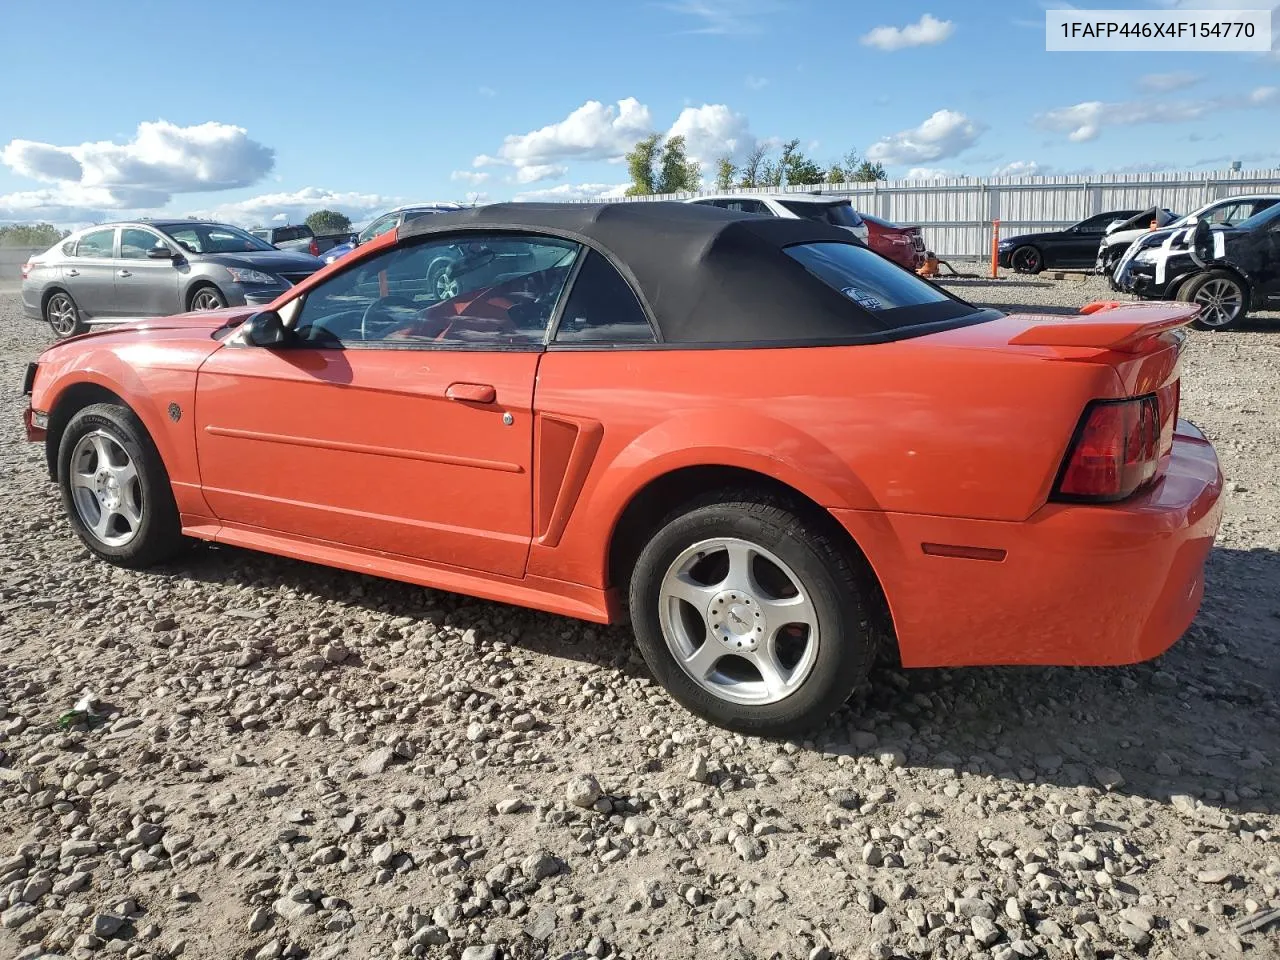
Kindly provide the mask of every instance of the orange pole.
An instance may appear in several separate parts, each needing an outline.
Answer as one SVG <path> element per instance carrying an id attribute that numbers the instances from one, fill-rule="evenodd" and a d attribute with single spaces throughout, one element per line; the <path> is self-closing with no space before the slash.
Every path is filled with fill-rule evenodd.
<path id="1" fill-rule="evenodd" d="M 992 234 L 991 249 L 990 277 L 994 279 L 998 277 L 998 254 L 999 232 L 1000 219 L 995 219 L 992 224 L 993 230 Z"/>

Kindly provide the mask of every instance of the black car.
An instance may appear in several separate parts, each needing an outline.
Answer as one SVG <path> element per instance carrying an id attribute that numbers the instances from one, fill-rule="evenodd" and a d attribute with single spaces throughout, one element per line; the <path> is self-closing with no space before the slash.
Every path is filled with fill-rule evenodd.
<path id="1" fill-rule="evenodd" d="M 1047 268 L 1093 268 L 1099 247 L 1107 227 L 1113 222 L 1127 220 L 1141 212 L 1137 210 L 1119 210 L 1097 214 L 1060 231 L 1024 235 L 1003 239 L 999 243 L 999 265 L 1021 273 L 1036 274 Z"/>
<path id="2" fill-rule="evenodd" d="M 1195 325 L 1202 329 L 1224 330 L 1244 318 L 1251 309 L 1275 309 L 1280 306 L 1280 204 L 1269 207 L 1230 228 L 1199 221 L 1180 230 L 1162 231 L 1135 241 L 1116 270 L 1115 281 L 1119 290 L 1147 299 L 1177 300 L 1201 305 L 1202 311 Z"/>

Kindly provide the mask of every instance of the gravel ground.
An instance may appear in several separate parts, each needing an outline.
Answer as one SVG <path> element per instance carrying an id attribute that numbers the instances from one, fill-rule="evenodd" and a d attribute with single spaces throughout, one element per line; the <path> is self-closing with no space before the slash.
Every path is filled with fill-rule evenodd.
<path id="1" fill-rule="evenodd" d="M 656 688 L 623 632 L 227 548 L 200 547 L 172 567 L 136 574 L 91 561 L 67 528 L 38 450 L 21 439 L 17 387 L 24 364 L 49 338 L 0 293 L 0 504 L 0 956 L 253 957 L 641 958 L 1136 957 L 1280 956 L 1280 799 L 1277 641 L 1280 634 L 1280 328 L 1193 335 L 1184 376 L 1184 411 L 1216 440 L 1230 488 L 1204 610 L 1187 636 L 1159 661 L 1124 669 L 881 670 L 827 727 L 804 742 L 767 742 L 724 733 L 692 719 Z M 1096 280 L 957 281 L 964 296 L 1008 308 L 1071 309 L 1107 293 Z M 88 693 L 94 716 L 58 723 Z"/>

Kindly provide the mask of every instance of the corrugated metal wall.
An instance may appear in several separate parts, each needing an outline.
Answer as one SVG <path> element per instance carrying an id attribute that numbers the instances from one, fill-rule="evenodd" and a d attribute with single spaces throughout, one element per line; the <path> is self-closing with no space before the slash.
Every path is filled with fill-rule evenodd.
<path id="1" fill-rule="evenodd" d="M 1160 205 L 1182 215 L 1212 200 L 1245 193 L 1280 192 L 1280 169 L 1252 171 L 1179 172 L 1078 176 L 965 178 L 930 181 L 891 181 L 783 188 L 739 189 L 733 193 L 820 192 L 827 195 L 848 196 L 857 209 L 900 224 L 915 224 L 923 227 L 927 245 L 941 256 L 986 256 L 990 252 L 992 221 L 999 218 L 1001 237 L 1065 227 L 1087 217 L 1110 210 L 1137 209 Z M 675 194 L 631 199 L 638 201 L 684 199 L 696 194 Z"/>

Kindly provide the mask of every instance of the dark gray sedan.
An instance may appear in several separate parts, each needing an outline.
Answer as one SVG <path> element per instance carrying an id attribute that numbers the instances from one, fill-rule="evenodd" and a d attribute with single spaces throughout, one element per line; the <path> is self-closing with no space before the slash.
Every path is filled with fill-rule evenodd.
<path id="1" fill-rule="evenodd" d="M 85 332 L 91 325 L 240 305 L 264 305 L 323 266 L 322 260 L 307 254 L 279 250 L 235 226 L 205 221 L 159 219 L 93 226 L 75 233 L 24 265 L 22 295 L 26 315 L 47 321 L 59 338 Z"/>

